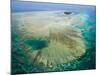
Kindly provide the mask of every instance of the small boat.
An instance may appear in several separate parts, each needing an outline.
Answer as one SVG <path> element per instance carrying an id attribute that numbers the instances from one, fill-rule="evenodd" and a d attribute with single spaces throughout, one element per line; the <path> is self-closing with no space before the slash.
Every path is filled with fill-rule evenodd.
<path id="1" fill-rule="evenodd" d="M 72 14 L 72 12 L 64 12 L 64 14 L 68 15 Z"/>

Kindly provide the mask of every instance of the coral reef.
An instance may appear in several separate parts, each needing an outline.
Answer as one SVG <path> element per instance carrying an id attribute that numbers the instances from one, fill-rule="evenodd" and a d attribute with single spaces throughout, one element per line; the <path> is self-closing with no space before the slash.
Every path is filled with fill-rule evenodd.
<path id="1" fill-rule="evenodd" d="M 34 13 L 30 13 L 22 15 L 18 14 L 16 14 L 12 16 L 17 17 L 19 18 L 13 18 L 13 20 L 17 21 L 17 29 L 18 35 L 20 38 L 19 45 L 20 43 L 22 44 L 18 47 L 24 48 L 22 49 L 26 52 L 25 53 L 29 58 L 32 64 L 40 65 L 44 66 L 48 66 L 50 67 L 54 65 L 65 63 L 68 63 L 73 60 L 78 58 L 84 54 L 86 50 L 84 40 L 80 30 L 77 28 L 73 26 L 76 25 L 81 25 L 81 23 L 85 23 L 84 22 L 80 14 L 71 14 L 67 15 L 63 14 L 60 12 L 36 12 Z"/>

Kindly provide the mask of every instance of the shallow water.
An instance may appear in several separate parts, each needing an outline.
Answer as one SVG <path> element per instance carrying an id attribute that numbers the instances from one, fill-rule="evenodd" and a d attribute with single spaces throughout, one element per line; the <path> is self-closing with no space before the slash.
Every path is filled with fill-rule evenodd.
<path id="1" fill-rule="evenodd" d="M 95 21 L 95 17 L 91 17 L 91 15 L 84 13 L 73 13 L 73 11 L 71 15 L 68 15 L 64 14 L 64 11 L 51 11 L 53 12 L 47 11 L 40 11 L 36 12 L 31 12 L 13 13 L 12 16 L 12 73 L 27 73 L 44 72 L 61 71 L 79 70 L 95 69 L 95 45 L 96 31 L 95 27 L 96 23 Z M 55 28 L 58 32 L 60 28 L 62 30 L 65 26 L 66 30 L 72 30 L 78 32 L 77 36 L 74 36 L 75 37 L 81 38 L 80 33 L 81 31 L 82 38 L 85 43 L 86 48 L 86 52 L 78 58 L 68 63 L 64 63 L 55 65 L 51 67 L 52 66 L 40 66 L 36 64 L 34 65 L 31 63 L 29 57 L 31 56 L 26 56 L 26 54 L 28 55 L 30 54 L 25 53 L 25 50 L 23 49 L 27 49 L 29 44 L 31 47 L 29 47 L 29 49 L 32 53 L 34 51 L 31 50 L 39 50 L 43 48 L 48 47 L 48 43 L 50 43 L 47 38 L 44 37 L 44 36 L 48 37 L 49 32 L 48 29 L 49 28 Z M 73 33 L 67 32 L 67 36 L 68 35 Z M 27 46 L 24 46 L 23 43 L 24 43 L 28 44 Z M 40 26 L 36 26 L 40 21 Z M 32 27 L 32 24 L 37 24 L 33 26 L 35 27 Z M 68 20 L 71 18 L 72 18 L 70 21 Z M 71 35 L 73 38 L 74 33 L 73 35 Z M 66 27 L 65 25 L 67 25 L 67 29 Z M 33 31 L 35 31 L 34 33 L 33 35 Z M 34 55 L 35 53 L 35 52 L 33 53 Z M 34 17 L 29 17 L 32 16 Z M 39 16 L 39 20 L 38 18 Z M 28 23 L 28 27 L 27 25 Z M 35 39 L 34 37 L 35 35 Z M 55 38 L 54 36 L 53 38 Z M 47 16 L 49 17 L 46 17 Z M 41 30 L 42 29 L 44 30 Z"/>

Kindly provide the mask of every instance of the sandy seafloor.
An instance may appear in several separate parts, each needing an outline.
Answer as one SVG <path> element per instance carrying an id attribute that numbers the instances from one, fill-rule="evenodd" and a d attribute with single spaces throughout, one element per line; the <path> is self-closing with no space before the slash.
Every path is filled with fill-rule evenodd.
<path id="1" fill-rule="evenodd" d="M 96 37 L 96 27 L 95 14 L 94 12 L 90 14 L 90 11 L 89 13 L 85 13 L 87 16 L 88 14 L 88 20 L 87 18 L 86 23 L 83 24 L 86 24 L 79 27 L 80 29 L 81 31 L 82 29 L 82 35 L 85 41 L 86 49 L 86 50 L 85 54 L 80 57 L 80 58 L 70 62 L 70 63 L 59 64 L 52 67 L 48 67 L 38 66 L 30 64 L 27 62 L 29 61 L 25 59 L 29 59 L 25 56 L 25 54 L 22 49 L 18 46 L 18 44 L 17 40 L 19 40 L 17 33 L 18 32 L 13 32 L 16 31 L 16 25 L 14 28 L 12 27 L 12 53 L 11 51 L 12 55 L 12 59 L 11 63 L 12 67 L 11 66 L 12 70 L 12 74 L 16 74 L 35 73 L 47 72 L 66 71 L 81 70 L 86 70 L 95 69 L 96 67 L 96 58 L 95 60 L 96 54 L 96 39 L 95 41 Z M 30 13 L 35 11 L 28 12 L 30 11 L 27 12 L 23 11 L 25 12 L 21 12 L 22 13 L 24 14 L 25 13 Z M 23 63 L 23 61 L 19 60 L 18 58 L 19 58 L 23 59 L 25 63 Z M 16 12 L 14 12 L 11 14 L 18 13 L 20 14 L 20 12 Z M 17 25 L 18 22 L 15 22 L 14 20 L 14 24 Z M 13 18 L 12 20 L 12 24 L 13 24 Z M 29 64 L 25 64 L 27 63 L 28 63 Z M 10 25 L 12 26 L 14 25 Z"/>

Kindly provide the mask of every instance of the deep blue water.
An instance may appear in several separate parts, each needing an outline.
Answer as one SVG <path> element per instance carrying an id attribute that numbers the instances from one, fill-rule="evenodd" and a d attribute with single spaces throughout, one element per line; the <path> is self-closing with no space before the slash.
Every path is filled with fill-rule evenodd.
<path id="1" fill-rule="evenodd" d="M 65 4 L 61 3 L 63 4 L 59 3 L 52 3 L 38 2 L 31 2 L 17 1 L 12 1 L 12 10 L 11 8 L 12 12 L 17 12 L 30 11 L 46 11 L 59 10 L 65 10 L 75 12 L 82 12 L 80 13 L 84 12 L 82 13 L 94 14 L 95 16 L 95 6 L 89 5 L 84 5 L 70 4 Z"/>

